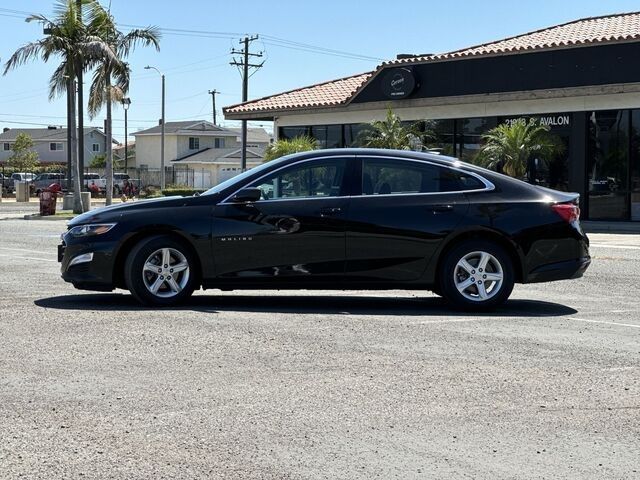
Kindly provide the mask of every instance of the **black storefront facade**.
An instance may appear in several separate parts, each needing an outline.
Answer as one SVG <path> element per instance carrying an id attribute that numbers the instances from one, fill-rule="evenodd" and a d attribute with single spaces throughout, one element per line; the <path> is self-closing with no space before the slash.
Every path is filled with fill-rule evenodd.
<path id="1" fill-rule="evenodd" d="M 640 40 L 576 45 L 569 48 L 545 48 L 538 51 L 522 51 L 476 56 L 398 60 L 381 66 L 345 101 L 335 106 L 287 107 L 276 111 L 243 113 L 225 112 L 228 118 L 274 120 L 277 138 L 290 138 L 303 134 L 317 138 L 323 148 L 359 146 L 362 131 L 372 119 L 382 119 L 389 106 L 406 122 L 426 122 L 436 138 L 427 148 L 471 162 L 483 144 L 483 135 L 499 124 L 535 119 L 548 126 L 561 145 L 556 157 L 545 162 L 533 161 L 529 181 L 556 189 L 580 192 L 583 217 L 592 220 L 640 221 L 640 60 Z"/>
<path id="2" fill-rule="evenodd" d="M 618 109 L 584 112 L 567 112 L 548 114 L 485 117 L 458 119 L 434 120 L 437 141 L 428 144 L 430 149 L 471 162 L 482 145 L 482 136 L 498 124 L 534 118 L 550 126 L 550 132 L 559 138 L 563 146 L 561 153 L 537 169 L 534 183 L 563 191 L 575 191 L 581 194 L 583 217 L 592 220 L 640 221 L 640 109 Z M 301 135 L 309 135 L 319 140 L 321 148 L 360 147 L 360 132 L 367 128 L 367 124 L 309 125 L 279 127 L 278 138 L 291 138 Z"/>

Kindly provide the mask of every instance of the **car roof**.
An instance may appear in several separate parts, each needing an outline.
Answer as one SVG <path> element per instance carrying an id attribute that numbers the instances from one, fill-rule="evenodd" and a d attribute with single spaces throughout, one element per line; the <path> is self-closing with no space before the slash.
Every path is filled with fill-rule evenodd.
<path id="1" fill-rule="evenodd" d="M 293 154 L 286 157 L 289 161 L 296 161 L 305 158 L 352 155 L 357 156 L 390 156 L 402 158 L 419 159 L 432 161 L 446 165 L 452 165 L 460 162 L 458 158 L 427 152 L 420 152 L 409 150 L 378 149 L 374 148 L 335 148 L 333 149 L 327 149 L 315 150 Z"/>

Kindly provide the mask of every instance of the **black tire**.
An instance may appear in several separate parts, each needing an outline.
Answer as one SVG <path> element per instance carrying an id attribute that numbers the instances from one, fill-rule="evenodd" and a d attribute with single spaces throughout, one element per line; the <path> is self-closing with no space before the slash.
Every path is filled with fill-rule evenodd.
<path id="1" fill-rule="evenodd" d="M 439 273 L 439 288 L 447 302 L 455 308 L 471 311 L 483 311 L 492 309 L 502 304 L 509 298 L 514 286 L 514 267 L 511 259 L 503 247 L 495 243 L 485 240 L 467 240 L 456 246 L 447 253 Z M 487 268 L 481 272 L 475 270 L 481 257 L 480 252 L 489 253 L 489 262 Z M 458 266 L 458 263 L 469 256 L 469 266 L 474 267 L 473 274 L 469 273 L 463 268 Z M 489 280 L 482 280 L 493 275 L 502 277 L 502 284 Z M 466 280 L 471 284 L 461 292 L 458 288 L 456 281 L 463 285 Z M 481 298 L 480 291 L 476 284 L 480 286 L 487 296 L 486 300 Z M 498 289 L 493 291 L 493 287 Z"/>
<path id="2" fill-rule="evenodd" d="M 140 303 L 150 306 L 168 306 L 178 304 L 191 296 L 198 284 L 197 262 L 190 250 L 181 242 L 168 235 L 159 235 L 143 239 L 132 249 L 126 259 L 124 275 L 126 284 L 131 293 Z M 168 249 L 171 253 L 169 265 L 166 269 L 162 263 L 158 264 L 158 272 L 145 271 L 144 267 L 150 256 L 164 249 Z M 160 288 L 155 295 L 146 285 L 153 284 L 160 279 L 173 279 L 173 284 L 182 288 L 178 291 L 172 288 L 167 280 L 160 280 Z M 178 273 L 170 273 L 169 269 L 174 261 L 178 264 L 187 263 L 187 269 Z M 156 255 L 153 262 L 160 258 Z"/>

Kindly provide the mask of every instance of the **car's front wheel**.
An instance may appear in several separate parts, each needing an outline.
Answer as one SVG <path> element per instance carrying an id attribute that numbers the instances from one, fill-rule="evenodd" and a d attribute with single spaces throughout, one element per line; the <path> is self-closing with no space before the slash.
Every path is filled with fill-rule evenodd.
<path id="1" fill-rule="evenodd" d="M 497 306 L 505 302 L 511 294 L 514 284 L 514 271 L 512 262 L 508 254 L 501 246 L 485 240 L 469 240 L 458 245 L 448 252 L 444 260 L 440 273 L 440 282 L 439 286 L 445 299 L 455 307 L 470 310 L 486 310 Z"/>
<path id="2" fill-rule="evenodd" d="M 162 235 L 144 239 L 135 246 L 129 254 L 125 263 L 125 279 L 127 287 L 137 300 L 146 305 L 155 305 L 166 306 L 178 303 L 189 297 L 197 286 L 196 263 L 191 252 L 180 242 L 169 236 Z"/>

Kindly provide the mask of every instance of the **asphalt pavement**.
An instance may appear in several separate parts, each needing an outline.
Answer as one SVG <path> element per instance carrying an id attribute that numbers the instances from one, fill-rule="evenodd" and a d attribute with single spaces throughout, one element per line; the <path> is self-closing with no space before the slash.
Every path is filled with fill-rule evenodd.
<path id="1" fill-rule="evenodd" d="M 55 249 L 65 222 L 9 219 L 0 223 L 0 478 L 245 479 L 425 479 L 640 478 L 640 235 L 591 234 L 593 264 L 581 280 L 516 286 L 510 301 L 494 313 L 475 315 L 449 311 L 437 296 L 421 292 L 264 292 L 198 292 L 187 305 L 168 309 L 140 308 L 125 291 L 108 294 L 77 291 L 60 279 Z"/>

